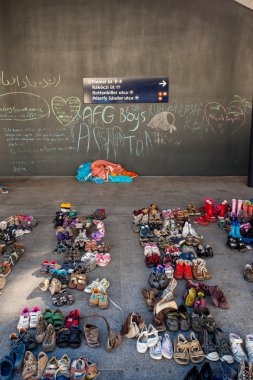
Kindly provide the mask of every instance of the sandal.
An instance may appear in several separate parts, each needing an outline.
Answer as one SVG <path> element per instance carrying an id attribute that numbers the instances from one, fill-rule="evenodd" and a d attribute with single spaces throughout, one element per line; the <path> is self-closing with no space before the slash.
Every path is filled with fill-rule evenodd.
<path id="1" fill-rule="evenodd" d="M 200 345 L 200 343 L 193 332 L 191 332 L 190 335 L 189 346 L 188 344 L 189 352 L 189 356 L 192 363 L 196 364 L 201 363 L 204 359 L 204 353 Z"/>
<path id="2" fill-rule="evenodd" d="M 70 279 L 70 281 L 68 287 L 71 289 L 73 289 L 77 287 L 77 275 L 76 273 L 72 273 Z"/>
<path id="3" fill-rule="evenodd" d="M 80 274 L 76 275 L 77 279 L 77 284 L 76 289 L 81 290 L 79 291 L 84 291 L 84 290 L 88 284 L 88 278 L 86 274 L 84 273 L 85 274 Z"/>
<path id="4" fill-rule="evenodd" d="M 81 357 L 78 359 L 73 361 L 71 367 L 70 371 L 71 375 L 71 380 L 86 380 L 86 368 L 87 358 L 83 357 Z"/>
<path id="5" fill-rule="evenodd" d="M 86 341 L 89 347 L 96 347 L 100 346 L 99 331 L 98 327 L 92 324 L 86 324 L 84 327 L 84 335 L 86 339 Z"/>
<path id="6" fill-rule="evenodd" d="M 48 324 L 52 323 L 52 319 L 53 313 L 51 309 L 45 309 L 44 314 L 43 312 L 43 317 L 46 323 Z"/>
<path id="7" fill-rule="evenodd" d="M 70 372 L 71 360 L 65 353 L 58 362 L 58 369 L 56 372 L 56 379 L 61 379 L 62 377 L 68 379 L 70 378 Z"/>
<path id="8" fill-rule="evenodd" d="M 179 219 L 183 219 L 184 217 L 184 211 L 179 209 L 178 211 L 177 209 L 176 217 Z"/>
<path id="9" fill-rule="evenodd" d="M 91 242 L 91 251 L 94 251 L 92 252 L 97 251 L 97 241 L 93 239 Z"/>
<path id="10" fill-rule="evenodd" d="M 62 313 L 59 309 L 56 309 L 53 314 L 52 317 L 52 323 L 55 328 L 56 329 L 61 328 L 64 324 L 65 319 Z"/>
<path id="11" fill-rule="evenodd" d="M 95 378 L 97 375 L 97 371 L 96 364 L 89 361 L 87 361 L 86 364 L 86 378 L 87 380 L 91 380 L 95 379 Z"/>
<path id="12" fill-rule="evenodd" d="M 82 334 L 80 329 L 79 326 L 72 325 L 70 329 L 69 347 L 74 348 L 79 348 L 81 345 L 81 338 Z"/>
<path id="13" fill-rule="evenodd" d="M 65 304 L 64 299 L 60 298 L 62 297 L 61 294 L 62 293 L 56 293 L 58 294 L 54 294 L 53 298 L 52 296 L 52 301 L 53 305 L 58 306 L 63 306 Z"/>
<path id="14" fill-rule="evenodd" d="M 61 348 L 65 348 L 69 345 L 70 337 L 70 329 L 64 326 L 60 328 L 57 334 L 56 343 L 57 346 Z"/>
<path id="15" fill-rule="evenodd" d="M 205 250 L 205 257 L 213 257 L 214 253 L 213 255 L 213 250 L 211 246 L 210 245 L 206 245 Z"/>
<path id="16" fill-rule="evenodd" d="M 173 357 L 176 363 L 183 365 L 188 365 L 190 361 L 190 358 L 188 350 L 188 346 L 189 344 L 183 334 L 179 334 L 177 338 L 174 341 L 174 352 Z"/>
<path id="17" fill-rule="evenodd" d="M 80 314 L 78 310 L 76 308 L 74 311 L 70 311 L 67 316 L 66 319 L 65 323 L 68 328 L 69 328 L 74 325 L 78 325 L 79 327 L 80 315 Z"/>
<path id="18" fill-rule="evenodd" d="M 45 369 L 43 374 L 42 379 L 43 380 L 55 379 L 57 372 L 58 366 L 58 362 L 56 358 L 57 357 L 52 357 L 48 362 Z"/>
<path id="19" fill-rule="evenodd" d="M 85 251 L 88 252 L 92 251 L 91 246 L 91 241 L 89 240 L 87 240 L 85 244 Z"/>
<path id="20" fill-rule="evenodd" d="M 148 327 L 147 334 L 147 347 L 152 348 L 150 347 L 154 347 L 158 342 L 158 332 L 151 323 Z"/>

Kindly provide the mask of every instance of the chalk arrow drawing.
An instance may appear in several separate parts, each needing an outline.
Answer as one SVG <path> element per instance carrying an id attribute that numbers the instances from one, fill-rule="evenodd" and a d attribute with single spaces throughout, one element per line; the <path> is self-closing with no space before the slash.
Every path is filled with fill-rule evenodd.
<path id="1" fill-rule="evenodd" d="M 65 100 L 65 99 L 59 96 L 54 96 L 51 102 L 51 107 L 54 114 L 57 120 L 64 126 L 66 126 L 70 124 L 77 116 L 78 115 L 81 108 L 81 103 L 79 98 L 73 96 L 69 97 Z"/>
<path id="2" fill-rule="evenodd" d="M 152 128 L 156 130 L 160 130 L 165 131 L 169 130 L 169 131 L 171 134 L 178 129 L 176 127 L 175 124 L 174 126 L 175 120 L 174 114 L 170 112 L 165 111 L 156 115 L 151 119 L 147 125 Z"/>

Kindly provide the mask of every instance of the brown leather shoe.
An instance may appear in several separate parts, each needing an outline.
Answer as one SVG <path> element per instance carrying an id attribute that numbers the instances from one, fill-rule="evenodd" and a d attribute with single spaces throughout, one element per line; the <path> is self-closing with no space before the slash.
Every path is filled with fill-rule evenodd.
<path id="1" fill-rule="evenodd" d="M 86 324 L 84 327 L 84 333 L 88 346 L 93 347 L 97 347 L 100 345 L 99 334 L 99 330 L 97 326 L 90 324 Z"/>
<path id="2" fill-rule="evenodd" d="M 222 289 L 217 286 L 210 286 L 210 292 L 212 301 L 215 306 L 224 309 L 228 309 L 229 307 L 228 302 L 222 290 Z"/>
<path id="3" fill-rule="evenodd" d="M 246 264 L 246 265 L 243 272 L 244 277 L 246 281 L 253 282 L 253 270 L 251 265 L 250 264 Z"/>

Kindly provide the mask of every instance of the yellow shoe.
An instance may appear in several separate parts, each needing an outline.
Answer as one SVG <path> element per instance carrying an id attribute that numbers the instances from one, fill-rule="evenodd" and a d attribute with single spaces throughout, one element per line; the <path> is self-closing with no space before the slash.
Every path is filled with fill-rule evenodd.
<path id="1" fill-rule="evenodd" d="M 195 288 L 190 288 L 188 292 L 188 295 L 186 296 L 185 303 L 186 306 L 191 307 L 193 306 L 197 293 Z"/>
<path id="2" fill-rule="evenodd" d="M 59 206 L 62 208 L 66 209 L 70 209 L 72 206 L 72 204 L 70 203 L 63 203 Z"/>

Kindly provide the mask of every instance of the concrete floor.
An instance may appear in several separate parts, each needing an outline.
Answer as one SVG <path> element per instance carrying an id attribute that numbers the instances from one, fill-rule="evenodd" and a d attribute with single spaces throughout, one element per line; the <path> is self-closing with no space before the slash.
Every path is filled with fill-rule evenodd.
<path id="1" fill-rule="evenodd" d="M 52 307 L 50 295 L 40 291 L 38 286 L 41 281 L 38 270 L 42 261 L 46 259 L 63 261 L 62 257 L 51 254 L 55 246 L 55 239 L 52 219 L 61 202 L 70 201 L 81 215 L 89 214 L 99 207 L 104 207 L 107 213 L 106 226 L 106 237 L 112 244 L 112 261 L 107 268 L 98 268 L 90 273 L 90 280 L 106 275 L 111 284 L 108 293 L 112 300 L 123 308 L 125 318 L 130 311 L 141 312 L 149 324 L 153 315 L 147 311 L 141 295 L 141 288 L 147 286 L 149 270 L 144 265 L 143 250 L 138 242 L 138 235 L 131 231 L 132 211 L 148 205 L 153 202 L 157 203 L 161 209 L 166 208 L 186 207 L 190 203 L 202 205 L 204 197 L 211 197 L 218 201 L 234 198 L 248 199 L 253 197 L 252 189 L 246 187 L 246 177 L 140 177 L 131 184 L 109 184 L 99 185 L 91 183 L 82 184 L 69 177 L 36 178 L 2 178 L 0 182 L 10 187 L 10 194 L 0 194 L 0 220 L 15 214 L 31 214 L 39 219 L 39 224 L 30 235 L 25 235 L 23 240 L 27 248 L 26 252 L 8 278 L 8 282 L 0 299 L 0 351 L 1 356 L 9 352 L 9 334 L 16 329 L 20 310 L 25 306 Z M 214 252 L 214 258 L 208 260 L 208 267 L 214 277 L 208 283 L 221 285 L 230 304 L 230 310 L 217 309 L 208 304 L 218 323 L 225 333 L 233 332 L 238 333 L 244 338 L 246 334 L 253 333 L 252 304 L 252 295 L 253 285 L 244 281 L 242 274 L 245 263 L 252 263 L 252 251 L 238 253 L 225 248 L 226 234 L 214 224 L 207 227 L 196 226 L 197 231 L 204 236 L 203 243 L 212 245 Z M 98 349 L 89 348 L 83 343 L 80 349 L 66 351 L 73 358 L 84 355 L 96 362 L 100 371 L 98 379 L 109 380 L 130 379 L 140 380 L 144 379 L 157 380 L 168 378 L 182 380 L 189 367 L 180 366 L 173 361 L 164 360 L 156 362 L 150 358 L 148 353 L 141 355 L 136 352 L 136 340 L 125 339 L 122 345 L 111 353 L 105 353 L 104 344 Z M 111 304 L 109 308 L 98 313 L 106 316 L 115 330 L 120 330 L 123 319 L 122 312 Z M 88 294 L 76 291 L 71 291 L 78 297 L 75 306 L 84 316 L 95 311 L 88 306 Z M 180 303 L 185 281 L 181 280 L 175 292 L 175 300 Z M 60 357 L 65 351 L 58 348 L 50 356 Z M 66 313 L 74 307 L 62 307 L 62 312 Z M 219 372 L 218 365 L 212 365 L 215 371 Z M 103 335 L 104 327 L 98 320 Z M 21 379 L 18 374 L 13 379 Z"/>

